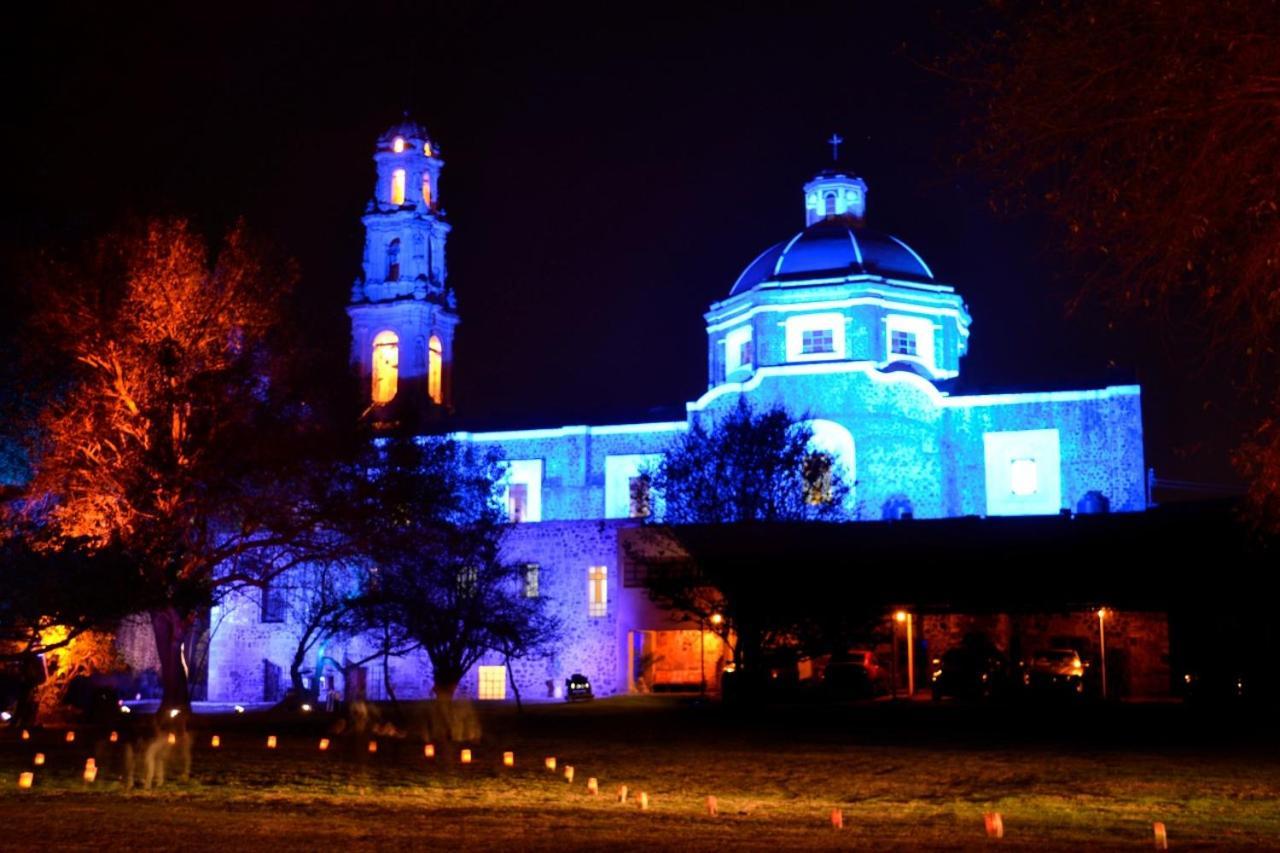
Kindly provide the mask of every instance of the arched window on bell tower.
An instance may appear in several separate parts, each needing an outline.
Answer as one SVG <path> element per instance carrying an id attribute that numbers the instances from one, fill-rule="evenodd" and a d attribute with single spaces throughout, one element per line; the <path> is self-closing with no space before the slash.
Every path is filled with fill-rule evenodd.
<path id="1" fill-rule="evenodd" d="M 430 173 L 424 171 L 422 177 L 422 196 L 425 206 L 429 208 L 432 204 L 432 193 Z"/>
<path id="2" fill-rule="evenodd" d="M 399 362 L 399 339 L 395 333 L 389 330 L 381 332 L 374 338 L 372 348 L 372 403 L 377 404 L 385 404 L 390 402 L 397 394 Z"/>
<path id="3" fill-rule="evenodd" d="M 443 371 L 443 359 L 442 342 L 438 336 L 432 334 L 428 343 L 428 393 L 431 400 L 438 405 L 443 403 L 442 375 Z"/>
<path id="4" fill-rule="evenodd" d="M 836 196 L 834 192 L 829 192 L 824 195 L 824 216 L 834 216 L 836 213 Z"/>
<path id="5" fill-rule="evenodd" d="M 399 260 L 400 248 L 400 242 L 399 238 L 395 238 L 388 243 L 387 252 L 387 266 L 386 281 L 398 281 L 400 276 L 400 264 Z"/>
<path id="6" fill-rule="evenodd" d="M 396 169 L 392 172 L 390 189 L 390 196 L 391 204 L 395 206 L 403 205 L 405 200 L 406 182 L 406 170 L 402 168 Z"/>

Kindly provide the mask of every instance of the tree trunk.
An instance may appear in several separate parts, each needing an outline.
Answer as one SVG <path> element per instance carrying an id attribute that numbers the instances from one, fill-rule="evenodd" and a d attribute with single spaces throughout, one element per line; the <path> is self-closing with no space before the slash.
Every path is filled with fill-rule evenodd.
<path id="1" fill-rule="evenodd" d="M 511 666 L 511 658 L 506 655 L 504 662 L 516 704 L 518 713 L 522 713 L 523 709 L 519 689 L 515 679 Z"/>
<path id="2" fill-rule="evenodd" d="M 184 712 L 190 712 L 190 701 L 188 670 L 185 655 L 185 641 L 192 621 L 172 606 L 151 611 L 153 631 L 161 670 L 162 696 L 160 709 L 177 709 Z"/>
<path id="3" fill-rule="evenodd" d="M 297 644 L 290 668 L 291 686 L 295 701 L 302 701 L 303 697 L 309 695 L 318 696 L 319 686 L 317 682 L 312 691 L 307 691 L 302 682 L 301 669 L 311 645 L 312 630 L 307 630 Z M 320 673 L 317 672 L 317 680 Z"/>
<path id="4" fill-rule="evenodd" d="M 403 715 L 390 678 L 389 663 L 390 656 L 389 651 L 384 650 L 383 659 L 383 686 L 390 703 L 392 712 L 397 723 L 403 723 Z"/>

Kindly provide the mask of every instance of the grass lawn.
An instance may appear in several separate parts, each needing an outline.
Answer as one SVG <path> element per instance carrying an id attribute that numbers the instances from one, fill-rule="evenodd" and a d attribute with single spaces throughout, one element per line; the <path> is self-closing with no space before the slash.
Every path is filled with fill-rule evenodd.
<path id="1" fill-rule="evenodd" d="M 69 745 L 61 731 L 37 731 L 25 742 L 10 730 L 0 735 L 0 849 L 296 849 L 441 848 L 565 849 L 609 847 L 697 850 L 748 849 L 962 849 L 992 846 L 1049 850 L 1152 849 L 1152 821 L 1166 823 L 1171 849 L 1280 848 L 1280 750 L 1268 716 L 1212 717 L 1178 706 L 1047 708 L 908 705 L 789 706 L 748 713 L 675 699 L 627 698 L 574 706 L 534 706 L 519 716 L 509 707 L 480 709 L 482 736 L 467 744 L 438 744 L 434 761 L 423 758 L 424 722 L 409 722 L 404 737 L 379 736 L 377 754 L 368 753 L 369 735 L 332 735 L 329 752 L 316 747 L 332 721 L 312 716 L 265 714 L 199 718 L 193 728 L 192 777 L 154 790 L 123 792 L 120 782 L 122 748 L 83 728 Z M 981 817 L 988 810 L 1003 814 L 1005 840 L 988 842 Z M 547 754 L 576 768 L 572 785 L 542 767 Z M 92 786 L 80 780 L 85 758 L 96 753 L 101 772 Z M 35 788 L 18 791 L 18 774 L 35 769 Z M 845 829 L 831 828 L 831 809 L 842 808 Z M 471 766 L 458 763 L 461 745 L 475 752 Z M 706 815 L 706 796 L 717 796 L 719 816 Z M 619 805 L 615 789 L 628 785 L 632 801 Z M 501 767 L 504 750 L 515 751 L 516 767 Z M 411 706 L 409 718 L 428 718 L 425 706 Z M 590 776 L 599 780 L 600 796 L 586 793 Z M 36 750 L 48 756 L 44 767 L 31 768 Z M 279 749 L 265 749 L 266 734 L 278 735 Z M 635 801 L 643 790 L 651 807 L 642 812 Z M 217 732 L 223 745 L 210 749 L 209 736 Z"/>

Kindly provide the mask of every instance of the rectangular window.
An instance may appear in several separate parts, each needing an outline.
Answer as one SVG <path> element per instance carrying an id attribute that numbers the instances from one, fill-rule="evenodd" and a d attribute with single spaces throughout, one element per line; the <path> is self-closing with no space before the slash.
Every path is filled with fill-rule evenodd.
<path id="1" fill-rule="evenodd" d="M 510 522 L 515 523 L 527 520 L 528 514 L 528 485 L 524 483 L 512 483 L 508 490 L 508 518 Z"/>
<path id="2" fill-rule="evenodd" d="M 801 338 L 801 354 L 805 355 L 834 353 L 834 335 L 832 329 L 821 329 L 803 330 Z"/>
<path id="3" fill-rule="evenodd" d="M 1011 490 L 1014 495 L 1025 496 L 1035 494 L 1038 490 L 1038 473 L 1035 458 L 1016 458 L 1011 461 L 1010 480 Z"/>
<path id="4" fill-rule="evenodd" d="M 653 516 L 660 517 L 664 508 L 660 496 L 652 490 L 650 483 L 643 475 L 654 472 L 661 464 L 661 454 L 625 454 L 605 456 L 605 494 L 604 517 L 610 519 L 640 518 Z M 644 479 L 644 489 L 637 488 Z"/>
<path id="5" fill-rule="evenodd" d="M 752 367 L 754 359 L 754 346 L 751 325 L 744 325 L 731 330 L 726 336 L 725 340 L 726 372 L 731 373 L 737 370 Z"/>
<path id="6" fill-rule="evenodd" d="M 505 506 L 509 520 L 513 523 L 542 521 L 542 495 L 543 459 L 526 459 L 524 460 L 510 460 L 502 464 L 505 470 L 502 482 L 503 492 L 500 505 Z"/>
<path id="7" fill-rule="evenodd" d="M 844 314 L 833 312 L 801 314 L 787 317 L 783 324 L 785 329 L 786 355 L 788 362 L 802 362 L 829 361 L 847 358 L 846 341 L 846 327 L 848 319 Z"/>
<path id="8" fill-rule="evenodd" d="M 1062 508 L 1063 470 L 1059 430 L 1051 428 L 983 433 L 986 498 L 986 514 L 994 516 L 1037 515 L 1056 515 Z"/>
<path id="9" fill-rule="evenodd" d="M 912 332 L 897 330 L 891 331 L 891 352 L 895 354 L 908 355 L 914 356 L 918 354 L 916 334 Z"/>
<path id="10" fill-rule="evenodd" d="M 588 617 L 604 617 L 607 612 L 607 569 L 603 566 L 593 566 L 588 568 Z"/>
<path id="11" fill-rule="evenodd" d="M 524 565 L 523 574 L 523 593 L 525 598 L 537 598 L 539 595 L 539 565 L 535 563 L 530 563 Z"/>
<path id="12" fill-rule="evenodd" d="M 285 621 L 287 606 L 287 599 L 284 590 L 276 582 L 267 581 L 262 588 L 261 602 L 260 621 L 264 623 L 281 623 Z"/>
<path id="13" fill-rule="evenodd" d="M 507 679 L 506 667 L 501 665 L 495 666 L 478 666 L 478 699 L 483 700 L 489 700 L 496 701 L 505 700 Z"/>

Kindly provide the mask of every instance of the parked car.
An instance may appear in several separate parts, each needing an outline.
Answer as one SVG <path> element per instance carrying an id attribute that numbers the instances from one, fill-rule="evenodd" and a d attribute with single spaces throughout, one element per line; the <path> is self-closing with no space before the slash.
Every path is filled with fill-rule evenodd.
<path id="1" fill-rule="evenodd" d="M 589 700 L 593 698 L 593 692 L 589 679 L 581 673 L 575 673 L 565 680 L 565 701 L 571 701 Z"/>
<path id="2" fill-rule="evenodd" d="M 1239 703 L 1254 697 L 1254 680 L 1242 672 L 1228 668 L 1208 668 L 1184 674 L 1182 691 L 1185 699 L 1190 702 L 1203 703 Z"/>
<path id="3" fill-rule="evenodd" d="M 990 698 L 1004 693 L 1008 686 L 1009 670 L 1007 660 L 996 649 L 983 649 L 961 646 L 950 650 L 932 661 L 931 682 L 933 700 L 940 700 L 947 696 L 961 698 Z"/>
<path id="4" fill-rule="evenodd" d="M 1057 648 L 1036 651 L 1023 668 L 1023 684 L 1032 690 L 1065 692 L 1074 695 L 1082 695 L 1085 690 L 1085 672 L 1087 665 L 1075 649 Z"/>
<path id="5" fill-rule="evenodd" d="M 822 672 L 822 684 L 828 691 L 842 695 L 870 697 L 889 692 L 889 675 L 871 650 L 851 650 L 842 656 L 834 656 L 826 662 Z"/>

